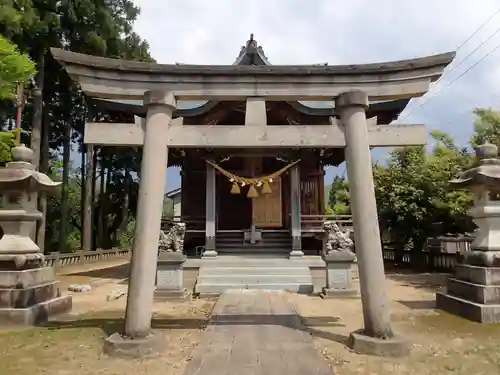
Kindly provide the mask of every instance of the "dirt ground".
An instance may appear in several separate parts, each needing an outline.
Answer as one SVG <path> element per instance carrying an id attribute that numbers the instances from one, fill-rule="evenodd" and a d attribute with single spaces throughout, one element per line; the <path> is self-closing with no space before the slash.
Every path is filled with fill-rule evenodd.
<path id="1" fill-rule="evenodd" d="M 196 299 L 175 303 L 169 302 L 155 303 L 153 327 L 166 336 L 167 346 L 163 355 L 156 359 L 134 360 L 123 360 L 109 357 L 102 354 L 103 339 L 112 333 L 120 330 L 125 308 L 126 296 L 114 301 L 106 301 L 108 293 L 117 289 L 127 289 L 126 280 L 129 265 L 122 261 L 110 261 L 108 269 L 100 269 L 103 264 L 66 268 L 58 276 L 63 292 L 73 294 L 73 308 L 70 314 L 54 318 L 43 326 L 32 329 L 27 328 L 0 330 L 0 374 L 25 375 L 47 374 L 56 375 L 98 375 L 149 374 L 174 375 L 181 374 L 205 327 L 215 301 Z M 68 285 L 73 283 L 89 284 L 93 287 L 90 293 L 70 293 L 66 291 Z"/>
<path id="2" fill-rule="evenodd" d="M 93 288 L 90 293 L 74 293 L 74 308 L 71 314 L 55 319 L 44 326 L 31 329 L 4 330 L 0 332 L 0 373 L 26 375 L 40 374 L 67 375 L 101 374 L 106 375 L 130 374 L 171 375 L 182 375 L 185 367 L 200 339 L 215 301 L 206 299 L 196 299 L 179 302 L 156 303 L 153 326 L 166 337 L 168 344 L 163 354 L 156 359 L 126 360 L 107 357 L 102 354 L 102 340 L 111 333 L 119 330 L 122 323 L 126 297 L 113 301 L 106 301 L 107 293 L 118 288 L 126 289 L 127 265 L 117 265 L 112 271 L 88 269 L 59 277 L 63 286 L 75 282 L 92 284 Z M 395 331 L 407 337 L 413 344 L 411 356 L 402 358 L 381 358 L 357 355 L 351 352 L 345 345 L 349 333 L 363 326 L 360 299 L 332 300 L 323 300 L 318 297 L 290 294 L 289 299 L 295 303 L 320 352 L 333 366 L 335 375 L 364 374 L 419 374 L 500 374 L 500 326 L 482 326 L 434 310 L 434 293 L 444 280 L 444 275 L 412 274 L 389 272 L 387 283 L 392 318 Z"/>
<path id="3" fill-rule="evenodd" d="M 435 310 L 435 292 L 444 283 L 445 275 L 425 274 L 415 274 L 390 272 L 387 279 L 388 293 L 390 301 L 391 316 L 394 330 L 409 339 L 413 346 L 411 356 L 400 358 L 381 358 L 370 356 L 358 355 L 350 351 L 345 344 L 351 331 L 362 328 L 363 320 L 360 299 L 331 300 L 290 294 L 290 299 L 296 302 L 299 312 L 314 339 L 318 349 L 334 368 L 334 374 L 341 375 L 368 374 L 429 375 L 454 374 L 495 375 L 500 373 L 500 325 L 481 325 Z"/>

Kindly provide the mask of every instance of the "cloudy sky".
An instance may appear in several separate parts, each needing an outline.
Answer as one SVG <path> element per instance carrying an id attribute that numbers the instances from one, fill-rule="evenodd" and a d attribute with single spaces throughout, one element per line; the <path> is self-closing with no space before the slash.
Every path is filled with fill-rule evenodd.
<path id="1" fill-rule="evenodd" d="M 153 58 L 162 63 L 231 64 L 252 32 L 272 64 L 302 64 L 327 62 L 331 65 L 364 63 L 405 59 L 458 50 L 456 61 L 447 70 L 441 81 L 424 97 L 411 103 L 401 117 L 404 123 L 425 123 L 429 129 L 440 129 L 450 133 L 459 145 L 466 145 L 473 128 L 472 109 L 476 107 L 500 107 L 500 48 L 494 50 L 500 43 L 500 12 L 463 46 L 459 48 L 482 24 L 500 8 L 500 0 L 376 0 L 318 0 L 310 1 L 288 0 L 254 0 L 250 1 L 220 0 L 134 0 L 142 11 L 134 29 L 149 42 Z M 174 188 L 180 185 L 177 171 L 169 169 L 167 187 Z M 327 180 L 340 170 L 329 170 Z M 468 57 L 485 40 L 489 40 Z"/>

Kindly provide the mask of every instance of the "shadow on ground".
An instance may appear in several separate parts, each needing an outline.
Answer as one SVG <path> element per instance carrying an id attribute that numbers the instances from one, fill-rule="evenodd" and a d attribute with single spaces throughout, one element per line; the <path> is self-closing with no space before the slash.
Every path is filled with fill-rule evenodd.
<path id="1" fill-rule="evenodd" d="M 433 300 L 426 300 L 404 301 L 403 300 L 395 301 L 403 305 L 412 310 L 432 310 L 436 308 L 436 304 L 435 299 Z"/>
<path id="2" fill-rule="evenodd" d="M 447 273 L 432 272 L 434 273 L 426 272 L 416 272 L 408 270 L 394 269 L 388 269 L 386 272 L 386 277 L 405 286 L 413 287 L 419 289 L 424 289 L 433 293 L 442 289 L 446 284 L 446 279 L 451 275 Z"/>
<path id="3" fill-rule="evenodd" d="M 83 318 L 76 320 L 63 320 L 47 322 L 42 325 L 45 328 L 58 330 L 65 329 L 92 328 L 100 328 L 105 334 L 109 335 L 116 332 L 123 332 L 124 318 Z M 198 318 L 181 318 L 183 319 L 158 317 L 152 320 L 152 328 L 161 330 L 184 329 L 201 329 L 206 326 L 208 319 Z"/>
<path id="4" fill-rule="evenodd" d="M 153 317 L 151 328 L 161 330 L 186 329 L 204 329 L 210 321 L 211 326 L 229 326 L 234 325 L 247 326 L 270 325 L 277 325 L 306 332 L 313 336 L 338 342 L 343 344 L 347 344 L 348 337 L 343 335 L 322 331 L 314 328 L 325 327 L 344 327 L 339 318 L 335 317 L 302 317 L 290 314 L 291 315 L 214 315 L 210 318 L 202 318 L 198 317 L 188 318 L 174 318 L 162 316 Z M 99 316 L 92 316 L 88 317 L 84 316 L 76 320 L 64 319 L 47 322 L 41 325 L 43 327 L 56 330 L 91 328 L 99 328 L 104 334 L 109 335 L 116 332 L 122 332 L 124 323 L 123 312 L 113 311 L 109 311 Z"/>

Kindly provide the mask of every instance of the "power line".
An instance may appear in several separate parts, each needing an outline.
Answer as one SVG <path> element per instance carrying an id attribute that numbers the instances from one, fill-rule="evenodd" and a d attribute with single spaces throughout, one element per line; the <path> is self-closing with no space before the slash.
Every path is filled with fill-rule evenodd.
<path id="1" fill-rule="evenodd" d="M 432 96 L 425 99 L 416 109 L 419 109 L 423 107 L 428 104 L 430 100 L 434 99 L 442 93 L 443 91 L 451 86 L 464 76 L 479 64 L 490 56 L 500 48 L 500 44 L 499 44 L 479 60 L 463 72 L 452 81 L 442 88 Z M 400 119 L 399 120 L 400 122 L 410 116 L 416 110 L 412 110 Z"/>
<path id="2" fill-rule="evenodd" d="M 484 23 L 480 25 L 481 26 L 463 42 L 456 50 L 457 53 L 468 41 L 469 41 L 485 26 L 498 14 L 500 13 L 500 8 L 498 8 Z"/>
<path id="3" fill-rule="evenodd" d="M 500 32 L 500 27 L 494 31 L 490 36 L 481 43 L 463 59 L 453 67 L 453 69 L 447 73 L 447 76 L 449 76 L 459 67 L 472 55 L 478 50 L 485 44 L 489 41 L 497 34 Z"/>
<path id="4" fill-rule="evenodd" d="M 480 31 L 498 14 L 500 13 L 500 8 L 498 8 L 494 13 L 475 30 L 469 37 L 456 48 L 455 53 L 457 53 Z M 471 55 L 476 51 L 489 40 L 499 31 L 500 31 L 500 28 L 492 35 L 478 47 L 472 52 L 468 55 L 456 66 L 448 73 L 448 75 L 452 73 L 459 66 Z M 402 117 L 405 118 L 409 116 L 410 115 Z M 411 102 L 409 106 L 411 106 Z M 443 78 L 442 76 L 441 79 Z"/>

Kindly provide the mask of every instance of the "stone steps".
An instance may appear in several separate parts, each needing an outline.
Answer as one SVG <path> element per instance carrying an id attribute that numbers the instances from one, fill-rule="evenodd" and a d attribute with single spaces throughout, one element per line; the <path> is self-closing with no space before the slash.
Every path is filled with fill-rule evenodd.
<path id="1" fill-rule="evenodd" d="M 264 268 L 275 267 L 304 267 L 303 263 L 299 261 L 290 260 L 287 255 L 278 255 L 278 256 L 270 254 L 245 254 L 243 255 L 240 254 L 236 255 L 228 255 L 220 256 L 215 260 L 213 261 L 213 265 L 209 265 L 209 260 L 204 263 L 203 264 L 200 269 L 204 267 L 211 267 L 209 268 L 218 267 L 224 268 L 231 267 L 260 267 Z"/>
<path id="2" fill-rule="evenodd" d="M 240 290 L 248 289 L 269 290 L 284 290 L 303 293 L 312 293 L 314 288 L 311 273 L 308 266 L 293 263 L 295 262 L 285 258 L 263 258 L 247 259 L 240 257 L 233 260 L 227 259 L 224 263 L 220 262 L 213 265 L 205 265 L 200 268 L 195 289 L 195 293 L 200 294 L 220 294 L 226 291 L 235 289 Z"/>
<path id="3" fill-rule="evenodd" d="M 216 248 L 217 252 L 222 254 L 239 253 L 253 253 L 288 254 L 291 250 L 291 239 L 289 233 L 285 232 L 270 233 L 266 232 L 262 234 L 262 240 L 254 244 L 243 241 L 243 233 L 218 233 L 216 237 Z"/>
<path id="4" fill-rule="evenodd" d="M 244 243 L 243 241 L 229 240 L 216 240 L 216 245 L 220 247 L 221 246 L 229 246 L 252 247 L 291 247 L 291 241 L 279 240 L 267 240 L 253 244 L 249 243 Z"/>
<path id="5" fill-rule="evenodd" d="M 285 275 L 256 274 L 241 274 L 239 275 L 203 275 L 201 279 L 203 283 L 212 285 L 227 284 L 226 283 L 244 286 L 252 284 L 274 284 L 307 283 L 311 280 L 311 275 L 295 275 L 291 274 Z"/>
<path id="6" fill-rule="evenodd" d="M 289 254 L 291 251 L 291 247 L 280 247 L 282 248 L 274 247 L 255 247 L 255 248 L 248 246 L 229 246 L 221 247 L 216 245 L 217 252 L 220 254 L 248 254 L 252 253 L 259 254 L 273 254 L 277 255 L 284 254 Z"/>
<path id="7" fill-rule="evenodd" d="M 204 295 L 219 295 L 223 293 L 228 291 L 239 290 L 251 290 L 274 291 L 287 291 L 299 293 L 309 294 L 313 292 L 313 285 L 303 285 L 295 283 L 285 284 L 281 283 L 279 284 L 249 284 L 237 286 L 233 284 L 202 285 L 197 286 L 195 290 L 197 294 Z"/>
<path id="8" fill-rule="evenodd" d="M 268 275 L 272 276 L 287 275 L 310 275 L 309 267 L 300 267 L 286 266 L 282 267 L 270 266 L 264 266 L 228 266 L 202 267 L 199 273 L 205 277 L 212 276 L 220 276 L 221 274 L 228 275 L 233 275 L 237 276 L 242 274 L 247 275 Z"/>

